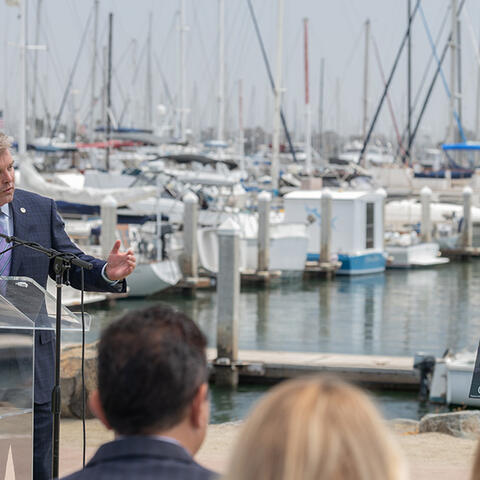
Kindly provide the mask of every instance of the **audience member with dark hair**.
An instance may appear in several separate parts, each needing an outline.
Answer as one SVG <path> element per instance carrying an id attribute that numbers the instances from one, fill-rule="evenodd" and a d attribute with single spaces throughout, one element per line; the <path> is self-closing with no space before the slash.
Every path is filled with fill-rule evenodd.
<path id="1" fill-rule="evenodd" d="M 194 322 L 184 314 L 167 307 L 155 306 L 139 311 L 131 312 L 112 324 L 103 332 L 98 349 L 98 390 L 92 393 L 89 400 L 90 408 L 105 425 L 115 431 L 116 439 L 100 447 L 84 469 L 66 478 L 70 480 L 93 479 L 133 479 L 204 480 L 212 478 L 214 474 L 196 463 L 193 458 L 204 440 L 209 419 L 206 349 L 206 338 Z"/>

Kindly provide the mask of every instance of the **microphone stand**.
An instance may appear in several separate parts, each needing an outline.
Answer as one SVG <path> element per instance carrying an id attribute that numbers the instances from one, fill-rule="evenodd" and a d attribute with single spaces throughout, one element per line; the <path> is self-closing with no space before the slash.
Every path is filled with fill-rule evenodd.
<path id="1" fill-rule="evenodd" d="M 62 253 L 50 248 L 47 248 L 35 242 L 25 241 L 12 236 L 8 236 L 0 233 L 0 237 L 4 238 L 7 243 L 13 243 L 13 246 L 0 253 L 0 254 L 17 247 L 22 246 L 29 248 L 46 255 L 48 258 L 53 259 L 53 268 L 56 280 L 56 330 L 55 371 L 54 387 L 52 393 L 53 435 L 52 476 L 52 478 L 58 478 L 59 472 L 59 451 L 60 429 L 61 395 L 60 378 L 61 336 L 61 318 L 62 296 L 62 290 L 65 274 L 67 274 L 67 282 L 64 284 L 68 285 L 68 273 L 72 265 L 89 270 L 94 267 L 91 263 L 80 259 L 73 254 L 69 253 Z"/>

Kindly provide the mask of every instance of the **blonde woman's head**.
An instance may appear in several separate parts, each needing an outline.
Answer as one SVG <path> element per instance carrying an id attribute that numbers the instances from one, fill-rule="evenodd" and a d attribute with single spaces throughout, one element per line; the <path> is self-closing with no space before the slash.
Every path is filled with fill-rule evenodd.
<path id="1" fill-rule="evenodd" d="M 244 425 L 226 476 L 227 480 L 398 480 L 405 478 L 404 465 L 394 441 L 372 403 L 364 393 L 357 388 L 328 377 L 311 377 L 285 382 L 272 390 L 256 407 Z"/>

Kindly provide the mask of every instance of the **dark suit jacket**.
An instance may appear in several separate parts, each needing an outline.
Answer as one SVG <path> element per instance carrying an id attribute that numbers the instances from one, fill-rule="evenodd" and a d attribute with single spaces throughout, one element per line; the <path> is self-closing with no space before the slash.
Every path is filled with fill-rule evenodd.
<path id="1" fill-rule="evenodd" d="M 105 480 L 151 480 L 208 480 L 214 478 L 215 474 L 196 463 L 190 455 L 180 446 L 167 442 L 148 437 L 136 436 L 130 436 L 102 445 L 91 460 L 87 464 L 84 470 L 74 473 L 63 480 L 94 480 L 98 479 Z"/>
<path id="2" fill-rule="evenodd" d="M 11 211 L 13 216 L 14 236 L 20 239 L 36 242 L 47 248 L 51 248 L 64 253 L 72 253 L 84 260 L 92 263 L 94 267 L 89 271 L 85 270 L 84 280 L 85 290 L 92 291 L 123 292 L 126 288 L 126 281 L 120 282 L 113 286 L 104 280 L 101 274 L 102 268 L 106 262 L 87 255 L 74 245 L 65 232 L 63 220 L 59 217 L 54 200 L 16 188 L 11 206 Z M 54 341 L 55 337 L 53 331 L 39 330 L 35 336 L 35 403 L 45 403 L 51 400 L 54 374 Z M 32 278 L 45 289 L 48 275 L 54 278 L 53 263 L 47 256 L 26 247 L 20 246 L 12 250 L 10 276 L 23 276 Z M 81 269 L 73 266 L 70 272 L 70 280 L 72 287 L 81 288 Z"/>

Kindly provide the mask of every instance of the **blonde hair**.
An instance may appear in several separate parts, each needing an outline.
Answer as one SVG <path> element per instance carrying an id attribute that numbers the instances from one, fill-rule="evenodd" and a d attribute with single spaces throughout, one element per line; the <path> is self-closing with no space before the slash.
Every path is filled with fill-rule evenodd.
<path id="1" fill-rule="evenodd" d="M 471 474 L 470 479 L 473 480 L 480 480 L 480 440 L 477 445 L 476 451 L 471 470 Z"/>
<path id="2" fill-rule="evenodd" d="M 0 133 L 0 155 L 4 154 L 4 153 L 10 149 L 11 145 L 11 143 L 9 137 L 5 134 L 1 132 Z"/>
<path id="3" fill-rule="evenodd" d="M 309 377 L 302 379 L 287 381 L 276 387 L 262 399 L 246 422 L 240 434 L 237 446 L 232 456 L 225 480 L 398 480 L 406 478 L 405 465 L 395 442 L 373 404 L 365 394 L 357 388 L 328 377 Z"/>

